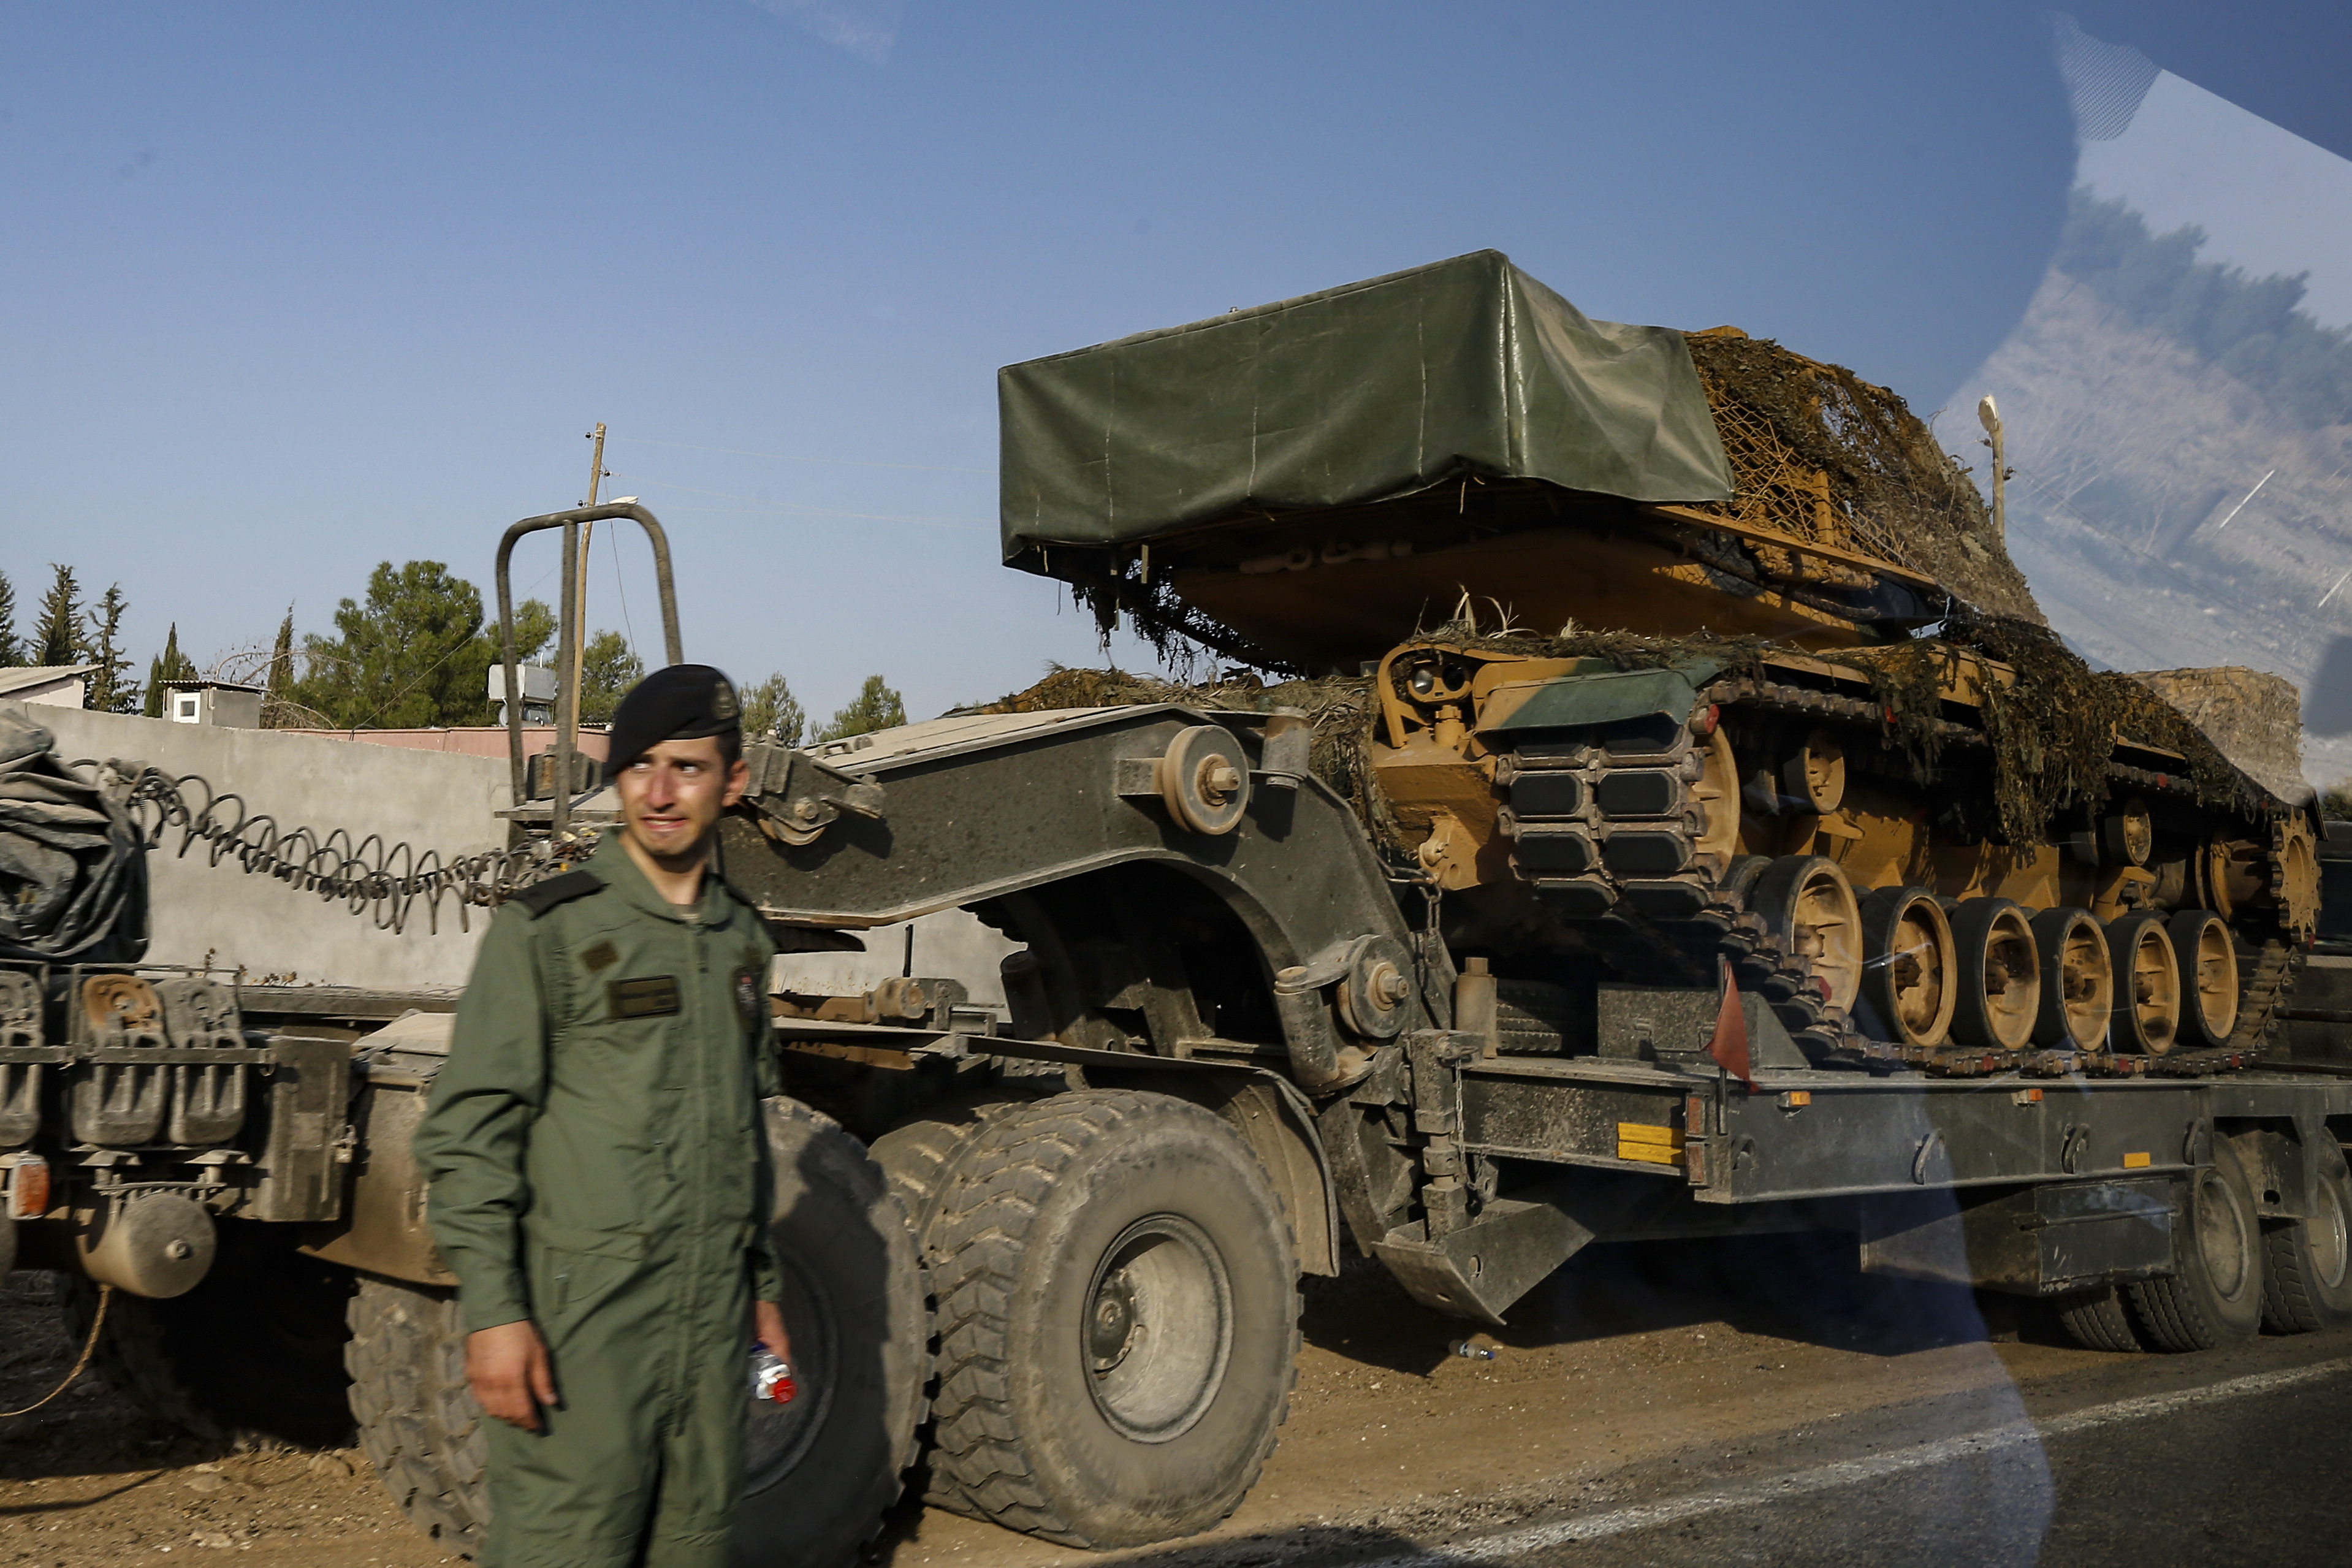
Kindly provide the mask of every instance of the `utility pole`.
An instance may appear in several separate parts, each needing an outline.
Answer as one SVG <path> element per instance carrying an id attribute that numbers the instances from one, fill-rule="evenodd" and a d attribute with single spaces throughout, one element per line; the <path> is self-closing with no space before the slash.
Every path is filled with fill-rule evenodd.
<path id="1" fill-rule="evenodd" d="M 590 552 L 594 523 L 592 520 L 583 525 L 581 545 L 577 557 L 574 603 L 577 620 L 572 641 L 572 660 L 565 674 L 568 688 L 574 695 L 573 710 L 576 716 L 583 670 L 586 631 L 585 616 Z M 599 422 L 588 437 L 593 441 L 592 473 L 584 506 L 597 505 L 601 479 L 607 476 L 602 467 L 606 430 L 605 424 Z"/>
<path id="2" fill-rule="evenodd" d="M 1996 536 L 2005 546 L 2005 480 L 2010 476 L 2005 462 L 2003 430 L 1993 396 L 1989 394 L 1982 397 L 1978 407 L 1979 418 L 1989 437 L 1984 444 L 1991 448 L 1993 456 L 1991 502 L 1992 520 Z"/>

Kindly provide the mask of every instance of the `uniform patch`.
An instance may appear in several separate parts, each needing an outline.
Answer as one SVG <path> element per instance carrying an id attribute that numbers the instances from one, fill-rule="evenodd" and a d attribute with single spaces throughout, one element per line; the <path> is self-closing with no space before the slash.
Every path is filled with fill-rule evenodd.
<path id="1" fill-rule="evenodd" d="M 618 1021 L 678 1015 L 682 1011 L 678 981 L 673 976 L 662 975 L 614 981 L 608 987 L 613 1018 Z"/>
<path id="2" fill-rule="evenodd" d="M 609 939 L 595 942 L 581 954 L 581 961 L 592 973 L 609 967 L 617 961 L 617 952 Z"/>
<path id="3" fill-rule="evenodd" d="M 755 1026 L 761 1022 L 761 1012 L 759 977 L 753 970 L 747 967 L 736 970 L 733 978 L 734 994 L 740 1014 L 746 1027 Z"/>

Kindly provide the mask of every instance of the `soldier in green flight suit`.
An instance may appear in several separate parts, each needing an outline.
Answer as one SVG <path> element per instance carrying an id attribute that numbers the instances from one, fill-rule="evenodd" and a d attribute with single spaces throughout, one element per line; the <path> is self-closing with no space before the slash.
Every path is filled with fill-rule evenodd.
<path id="1" fill-rule="evenodd" d="M 469 1384 L 488 1415 L 490 1522 L 482 1568 L 667 1568 L 725 1563 L 740 1487 L 752 1339 L 790 1359 L 769 1235 L 770 1184 L 760 1100 L 779 1091 L 764 1016 L 771 944 L 753 910 L 709 869 L 719 812 L 740 799 L 746 781 L 736 694 L 718 669 L 684 664 L 656 671 L 630 692 L 615 714 L 607 764 L 623 812 L 583 868 L 526 889 L 499 911 L 484 941 L 414 1149 L 430 1183 L 428 1222 L 442 1256 L 458 1278 Z"/>

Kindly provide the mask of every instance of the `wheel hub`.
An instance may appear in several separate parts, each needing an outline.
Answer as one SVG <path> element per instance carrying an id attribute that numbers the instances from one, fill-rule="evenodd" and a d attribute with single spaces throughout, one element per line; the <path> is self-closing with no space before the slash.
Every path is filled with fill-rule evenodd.
<path id="1" fill-rule="evenodd" d="M 1087 1313 L 1087 1352 L 1090 1370 L 1098 1374 L 1113 1370 L 1126 1358 L 1137 1335 L 1137 1306 L 1132 1282 L 1123 1269 L 1104 1279 Z"/>

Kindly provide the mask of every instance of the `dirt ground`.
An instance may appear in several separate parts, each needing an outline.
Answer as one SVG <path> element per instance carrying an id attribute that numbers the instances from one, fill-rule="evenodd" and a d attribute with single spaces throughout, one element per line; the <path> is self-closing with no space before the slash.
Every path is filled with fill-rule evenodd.
<path id="1" fill-rule="evenodd" d="M 1997 1403 L 2009 1386 L 2106 1360 L 2066 1346 L 2052 1324 L 1961 1291 L 1866 1279 L 1854 1273 L 1851 1241 L 1793 1237 L 1593 1248 L 1518 1308 L 1484 1361 L 1451 1352 L 1467 1327 L 1415 1307 L 1378 1270 L 1358 1260 L 1339 1280 L 1309 1280 L 1297 1390 L 1281 1445 L 1259 1485 L 1232 1521 L 1182 1555 L 1261 1563 L 1280 1557 L 1268 1543 L 1350 1537 L 1423 1540 L 1509 1522 L 1601 1493 L 1633 1468 L 1756 1453 L 1782 1437 L 1929 1396 L 1979 1389 Z M 329 1568 L 419 1568 L 450 1562 L 406 1525 L 357 1450 L 239 1453 L 189 1438 L 141 1414 L 131 1400 L 90 1377 L 37 1415 L 0 1421 L 0 1568 L 83 1568 L 222 1552 L 246 1562 Z M 877 1549 L 887 1568 L 1000 1568 L 1105 1561 L 909 1503 L 889 1523 Z M 45 1394 L 74 1362 L 43 1275 L 16 1273 L 0 1292 L 0 1410 Z"/>

